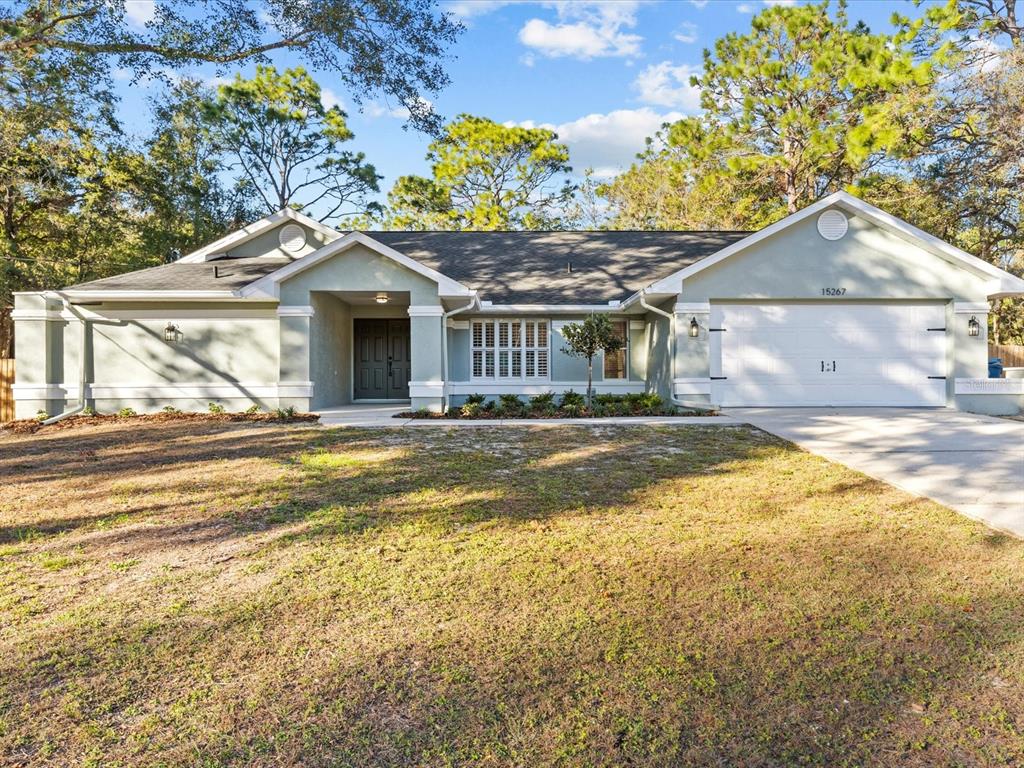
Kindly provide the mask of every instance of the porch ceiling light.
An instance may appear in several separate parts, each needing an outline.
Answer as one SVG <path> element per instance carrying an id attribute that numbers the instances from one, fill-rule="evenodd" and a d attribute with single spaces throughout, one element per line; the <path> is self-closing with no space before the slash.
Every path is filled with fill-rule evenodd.
<path id="1" fill-rule="evenodd" d="M 165 327 L 163 333 L 163 338 L 165 342 L 173 344 L 178 342 L 181 336 L 180 329 L 175 324 L 168 322 Z"/>
<path id="2" fill-rule="evenodd" d="M 376 295 L 375 299 L 376 303 L 381 304 L 386 304 L 389 300 L 388 294 L 385 292 L 381 292 Z"/>
<path id="3" fill-rule="evenodd" d="M 978 337 L 980 334 L 980 324 L 976 317 L 977 316 L 972 316 L 968 323 L 968 330 L 969 336 L 974 337 Z"/>
<path id="4" fill-rule="evenodd" d="M 699 334 L 700 327 L 695 317 L 692 317 L 689 326 L 689 338 L 697 338 Z"/>

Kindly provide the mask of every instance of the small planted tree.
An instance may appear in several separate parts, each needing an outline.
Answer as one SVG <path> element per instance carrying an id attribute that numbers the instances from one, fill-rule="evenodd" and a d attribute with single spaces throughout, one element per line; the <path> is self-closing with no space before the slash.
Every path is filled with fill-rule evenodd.
<path id="1" fill-rule="evenodd" d="M 593 361 L 598 352 L 613 353 L 622 348 L 624 340 L 615 333 L 614 327 L 608 316 L 592 314 L 581 323 L 570 323 L 563 327 L 562 334 L 567 344 L 562 351 L 571 356 L 585 358 L 588 366 L 586 400 L 588 411 L 591 407 L 593 391 L 592 383 Z"/>

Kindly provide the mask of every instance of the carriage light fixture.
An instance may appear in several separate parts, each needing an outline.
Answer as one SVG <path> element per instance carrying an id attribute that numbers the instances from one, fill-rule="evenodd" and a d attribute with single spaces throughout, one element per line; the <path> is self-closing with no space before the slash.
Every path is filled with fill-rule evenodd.
<path id="1" fill-rule="evenodd" d="M 699 331 L 700 327 L 695 317 L 692 317 L 689 326 L 689 338 L 697 338 L 699 335 Z"/>
<path id="2" fill-rule="evenodd" d="M 181 339 L 181 331 L 175 324 L 168 322 L 165 327 L 163 333 L 164 342 L 175 344 Z"/>
<path id="3" fill-rule="evenodd" d="M 376 295 L 375 299 L 376 303 L 381 304 L 386 304 L 389 299 L 387 292 L 381 292 Z"/>
<path id="4" fill-rule="evenodd" d="M 980 334 L 980 324 L 976 317 L 977 316 L 972 316 L 968 323 L 968 330 L 969 336 L 974 337 L 978 337 Z"/>

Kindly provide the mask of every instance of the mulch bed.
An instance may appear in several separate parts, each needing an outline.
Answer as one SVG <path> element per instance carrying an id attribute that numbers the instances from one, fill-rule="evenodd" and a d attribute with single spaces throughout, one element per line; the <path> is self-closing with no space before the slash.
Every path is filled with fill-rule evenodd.
<path id="1" fill-rule="evenodd" d="M 102 414 L 73 416 L 45 427 L 37 419 L 23 419 L 0 424 L 0 430 L 18 434 L 33 434 L 40 431 L 57 431 L 104 424 L 121 423 L 128 425 L 142 422 L 147 423 L 180 422 L 191 423 L 265 422 L 291 423 L 298 422 L 314 422 L 319 420 L 318 414 L 300 413 L 285 417 L 272 413 L 223 413 L 219 414 L 207 413 L 172 413 L 161 412 L 130 416 L 106 415 Z"/>
<path id="2" fill-rule="evenodd" d="M 556 411 L 518 412 L 510 412 L 497 409 L 481 410 L 472 416 L 463 415 L 459 409 L 453 408 L 447 413 L 440 413 L 420 411 L 407 411 L 395 414 L 394 418 L 425 420 L 463 420 L 470 421 L 493 420 L 538 419 L 570 419 L 615 418 L 674 417 L 684 418 L 689 417 L 716 416 L 719 412 L 712 410 L 687 410 L 615 413 L 599 411 L 597 412 L 584 410 L 569 412 Z"/>

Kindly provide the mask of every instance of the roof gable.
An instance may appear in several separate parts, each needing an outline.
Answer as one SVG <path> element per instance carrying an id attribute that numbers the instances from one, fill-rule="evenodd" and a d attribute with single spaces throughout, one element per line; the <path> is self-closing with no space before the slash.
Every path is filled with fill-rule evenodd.
<path id="1" fill-rule="evenodd" d="M 237 248 L 287 223 L 299 224 L 322 235 L 328 243 L 342 237 L 341 233 L 302 213 L 289 208 L 285 208 L 237 230 L 179 259 L 175 263 L 185 264 L 200 263 L 220 258 L 227 252 Z"/>
<path id="2" fill-rule="evenodd" d="M 750 235 L 709 257 L 682 269 L 654 283 L 647 289 L 647 293 L 676 293 L 685 279 L 746 250 L 772 236 L 830 208 L 842 209 L 861 217 L 931 253 L 990 280 L 990 296 L 1024 293 L 1024 281 L 868 203 L 841 190 L 769 226 Z"/>

